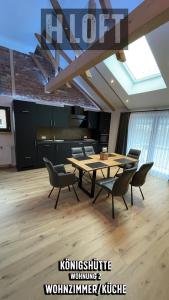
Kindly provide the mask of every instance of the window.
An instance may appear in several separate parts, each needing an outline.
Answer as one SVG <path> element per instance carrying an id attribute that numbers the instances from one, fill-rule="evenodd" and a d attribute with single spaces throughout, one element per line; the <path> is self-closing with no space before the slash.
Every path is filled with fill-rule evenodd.
<path id="1" fill-rule="evenodd" d="M 9 132 L 11 131 L 10 120 L 10 108 L 8 107 L 4 107 L 0 106 L 0 132 Z"/>
<path id="2" fill-rule="evenodd" d="M 126 60 L 125 64 L 123 65 L 125 66 L 132 77 L 133 80 L 136 81 L 144 80 L 159 76 L 161 75 L 160 72 L 159 68 L 154 57 L 149 45 L 145 37 L 145 36 L 141 37 L 141 38 L 129 45 L 128 50 L 125 50 Z"/>
<path id="3" fill-rule="evenodd" d="M 154 165 L 152 170 L 152 174 L 169 179 L 169 111 L 160 111 L 158 112 L 152 112 L 132 113 L 129 122 L 128 137 L 127 152 L 131 148 L 141 149 L 140 165 L 147 162 L 153 161 Z"/>
<path id="4" fill-rule="evenodd" d="M 125 50 L 126 59 L 127 59 L 125 63 L 120 62 L 117 60 L 115 55 L 113 55 L 104 60 L 104 63 L 108 69 L 113 75 L 128 95 L 133 95 L 146 92 L 159 90 L 167 88 L 164 80 L 160 72 L 160 70 L 153 55 L 152 51 L 147 41 L 145 35 L 143 37 L 129 45 L 129 50 Z"/>

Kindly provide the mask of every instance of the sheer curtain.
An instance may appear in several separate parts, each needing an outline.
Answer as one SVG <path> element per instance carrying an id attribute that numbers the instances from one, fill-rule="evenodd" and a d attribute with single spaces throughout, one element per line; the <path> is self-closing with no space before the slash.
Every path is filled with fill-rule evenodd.
<path id="1" fill-rule="evenodd" d="M 169 111 L 159 111 L 157 112 L 146 112 L 132 113 L 130 117 L 128 132 L 127 153 L 131 147 L 132 148 L 140 149 L 141 151 L 140 161 L 140 165 L 146 162 L 154 161 L 154 165 L 151 173 L 158 176 L 169 179 Z"/>

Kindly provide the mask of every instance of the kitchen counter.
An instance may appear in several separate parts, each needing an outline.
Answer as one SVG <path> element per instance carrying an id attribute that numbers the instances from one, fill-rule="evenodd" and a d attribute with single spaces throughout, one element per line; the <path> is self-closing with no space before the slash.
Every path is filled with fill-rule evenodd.
<path id="1" fill-rule="evenodd" d="M 55 139 L 57 140 L 37 140 L 37 144 L 53 143 L 78 143 L 76 142 L 81 143 L 97 143 L 97 141 L 93 139 L 88 139 L 82 140 L 78 139 L 68 140 L 61 140 L 57 139 L 59 140 Z"/>

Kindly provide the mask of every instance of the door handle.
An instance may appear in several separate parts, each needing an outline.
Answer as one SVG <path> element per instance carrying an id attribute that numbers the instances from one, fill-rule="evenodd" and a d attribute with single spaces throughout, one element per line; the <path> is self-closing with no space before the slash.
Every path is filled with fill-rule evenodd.
<path id="1" fill-rule="evenodd" d="M 20 112 L 25 113 L 29 113 L 29 111 L 27 110 L 23 110 Z"/>

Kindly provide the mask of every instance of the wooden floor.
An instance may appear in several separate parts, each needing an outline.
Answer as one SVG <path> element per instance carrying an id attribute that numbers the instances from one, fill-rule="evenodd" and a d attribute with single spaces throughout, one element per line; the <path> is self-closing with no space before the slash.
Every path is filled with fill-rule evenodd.
<path id="1" fill-rule="evenodd" d="M 130 207 L 130 194 L 125 195 L 129 206 L 129 211 L 126 211 L 121 199 L 115 200 L 115 210 L 116 218 L 113 222 L 111 215 L 111 199 L 106 199 L 103 193 L 95 206 L 91 206 L 91 200 L 81 191 L 77 189 L 81 202 L 77 203 L 73 193 L 66 190 L 62 191 L 57 210 L 53 209 L 56 197 L 57 191 L 54 192 L 50 201 L 47 197 L 50 188 L 46 170 L 42 169 L 20 172 L 12 170 L 0 170 L 0 299 L 31 300 L 49 298 L 43 294 L 43 283 L 69 283 L 66 272 L 58 272 L 57 261 L 64 258 L 77 259 L 89 259 L 96 258 L 112 261 L 112 272 L 102 272 L 102 283 L 109 282 L 127 284 L 127 295 L 119 297 L 112 296 L 116 299 L 137 300 L 169 300 L 169 183 L 153 177 L 149 177 L 143 189 L 146 201 L 142 201 L 139 190 L 134 190 L 135 207 Z M 108 299 L 108 296 L 60 296 L 49 296 L 55 299 Z"/>

